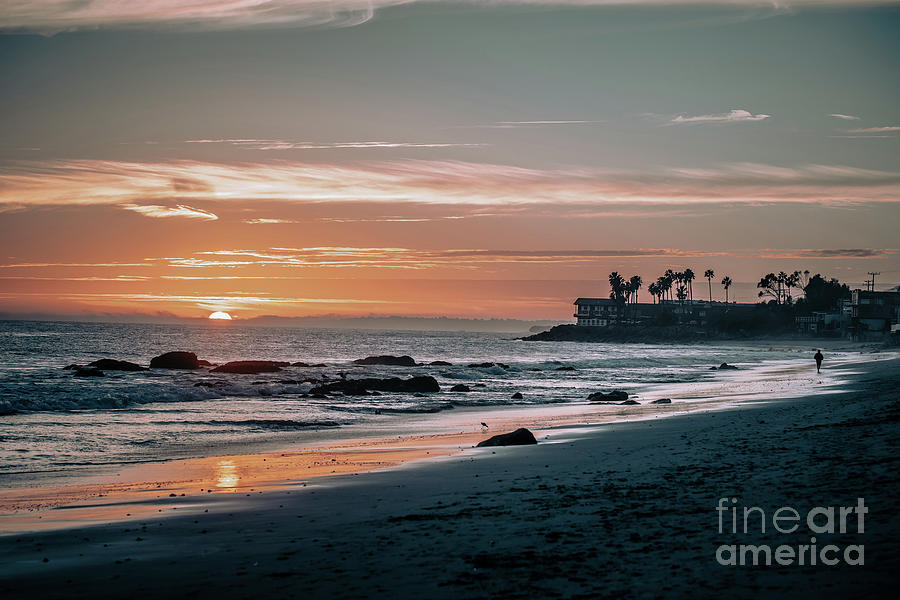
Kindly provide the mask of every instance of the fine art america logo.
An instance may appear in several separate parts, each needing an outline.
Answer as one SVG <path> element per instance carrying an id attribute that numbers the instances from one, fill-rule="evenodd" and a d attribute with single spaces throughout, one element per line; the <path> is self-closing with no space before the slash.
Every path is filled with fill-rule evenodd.
<path id="1" fill-rule="evenodd" d="M 817 535 L 829 535 L 829 543 L 836 534 L 863 534 L 865 530 L 865 515 L 869 512 L 863 498 L 858 498 L 855 506 L 817 506 L 805 511 L 788 506 L 784 506 L 768 512 L 757 506 L 737 506 L 738 498 L 720 498 L 716 507 L 719 534 L 759 537 L 768 541 L 779 534 L 797 536 L 809 534 L 808 542 L 797 544 L 723 544 L 718 547 L 715 554 L 717 562 L 724 566 L 751 566 L 758 565 L 805 566 L 864 565 L 864 545 L 827 543 L 817 539 Z"/>

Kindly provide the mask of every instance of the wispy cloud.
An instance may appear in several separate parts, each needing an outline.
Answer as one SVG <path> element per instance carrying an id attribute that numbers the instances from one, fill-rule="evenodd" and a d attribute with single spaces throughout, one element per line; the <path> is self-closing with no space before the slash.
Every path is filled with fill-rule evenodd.
<path id="1" fill-rule="evenodd" d="M 0 207 L 25 208 L 39 206 L 111 205 L 154 217 L 180 217 L 208 220 L 217 218 L 214 213 L 194 206 L 210 203 L 240 206 L 265 201 L 298 204 L 363 204 L 476 207 L 518 208 L 557 206 L 580 206 L 596 210 L 603 206 L 681 206 L 711 204 L 772 203 L 851 204 L 900 200 L 900 172 L 878 171 L 838 165 L 804 165 L 787 167 L 752 163 L 723 164 L 708 168 L 660 168 L 642 171 L 587 169 L 533 169 L 506 165 L 449 161 L 406 161 L 366 163 L 354 166 L 285 162 L 223 164 L 182 161 L 159 163 L 136 163 L 101 161 L 71 161 L 44 163 L 22 163 L 0 170 Z M 333 213 L 323 217 L 348 218 Z"/>
<path id="2" fill-rule="evenodd" d="M 184 205 L 169 206 L 155 205 L 141 205 L 126 203 L 120 205 L 120 207 L 126 210 L 137 212 L 145 216 L 156 218 L 168 218 L 177 217 L 193 219 L 212 220 L 217 220 L 218 216 L 208 211 Z"/>
<path id="3" fill-rule="evenodd" d="M 393 6 L 426 1 L 422 0 L 249 0 L 226 2 L 211 2 L 207 0 L 146 0 L 130 2 L 118 0 L 7 0 L 0 15 L 0 30 L 35 32 L 49 35 L 65 31 L 104 28 L 169 28 L 199 30 L 222 30 L 264 27 L 315 27 L 319 26 L 346 27 L 364 24 L 372 19 L 378 10 Z M 528 6 L 533 5 L 562 7 L 611 6 L 690 6 L 701 5 L 756 8 L 768 4 L 782 10 L 803 6 L 848 6 L 896 4 L 896 0 L 778 0 L 766 3 L 759 0 L 495 0 L 491 4 Z"/>
<path id="4" fill-rule="evenodd" d="M 322 150 L 345 149 L 397 149 L 469 147 L 480 147 L 486 144 L 474 143 L 442 143 L 363 141 L 338 142 L 322 143 L 269 139 L 200 139 L 196 140 L 186 140 L 185 143 L 198 144 L 226 144 L 252 150 L 266 151 L 281 150 Z"/>
<path id="5" fill-rule="evenodd" d="M 678 115 L 669 122 L 676 124 L 719 124 L 762 121 L 771 117 L 771 115 L 765 114 L 752 114 L 751 112 L 741 109 L 733 109 L 727 113 L 712 114 L 693 116 Z"/>
<path id="6" fill-rule="evenodd" d="M 887 249 L 858 248 L 854 249 L 809 249 L 779 250 L 765 249 L 760 251 L 760 256 L 764 258 L 808 258 L 831 259 L 852 259 L 856 258 L 865 259 L 892 255 L 896 253 L 897 249 Z"/>
<path id="7" fill-rule="evenodd" d="M 555 126 L 588 125 L 593 125 L 607 123 L 603 120 L 535 120 L 513 121 L 502 121 L 486 124 L 463 126 L 470 128 L 504 129 L 527 128 L 535 128 Z"/>
<path id="8" fill-rule="evenodd" d="M 856 116 L 849 115 L 837 113 L 833 113 L 829 115 L 829 116 L 843 120 L 847 120 L 852 121 L 860 120 L 860 117 Z"/>
<path id="9" fill-rule="evenodd" d="M 879 127 L 874 127 L 853 129 L 847 130 L 849 134 L 850 133 L 860 134 L 877 133 L 900 132 L 900 126 L 881 126 Z"/>

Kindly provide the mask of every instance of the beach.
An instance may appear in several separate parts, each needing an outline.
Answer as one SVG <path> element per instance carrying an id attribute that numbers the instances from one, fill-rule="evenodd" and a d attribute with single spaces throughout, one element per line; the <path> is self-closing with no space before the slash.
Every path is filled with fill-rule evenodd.
<path id="1" fill-rule="evenodd" d="M 816 380 L 814 367 L 800 365 L 767 374 L 769 383 L 712 408 L 668 417 L 598 424 L 574 421 L 536 430 L 537 446 L 473 449 L 470 437 L 436 458 L 415 453 L 382 468 L 357 469 L 327 477 L 296 477 L 240 494 L 161 494 L 117 507 L 126 513 L 146 502 L 157 511 L 96 526 L 77 521 L 0 536 L 0 589 L 5 597 L 80 598 L 85 597 L 200 598 L 296 597 L 565 598 L 693 596 L 772 597 L 844 597 L 850 594 L 884 594 L 895 588 L 896 536 L 900 531 L 897 468 L 900 362 L 889 355 L 872 354 L 860 360 L 830 366 L 822 373 L 833 382 L 793 398 L 791 381 Z M 717 549 L 724 544 L 810 544 L 810 531 L 804 526 L 791 535 L 753 529 L 748 533 L 719 532 L 719 498 L 736 498 L 738 506 L 757 506 L 770 513 L 780 507 L 793 507 L 801 513 L 817 506 L 854 506 L 861 497 L 869 509 L 863 532 L 819 534 L 817 544 L 864 545 L 864 564 L 727 566 L 717 562 Z"/>

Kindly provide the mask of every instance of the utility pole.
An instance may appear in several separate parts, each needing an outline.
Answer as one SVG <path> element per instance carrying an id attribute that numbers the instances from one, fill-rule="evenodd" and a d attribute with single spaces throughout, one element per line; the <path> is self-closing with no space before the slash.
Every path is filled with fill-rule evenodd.
<path id="1" fill-rule="evenodd" d="M 867 274 L 871 276 L 871 280 L 867 280 L 867 289 L 870 289 L 870 291 L 875 291 L 875 277 L 876 275 L 880 275 L 880 272 L 867 272 Z M 868 287 L 871 286 L 870 288 Z"/>

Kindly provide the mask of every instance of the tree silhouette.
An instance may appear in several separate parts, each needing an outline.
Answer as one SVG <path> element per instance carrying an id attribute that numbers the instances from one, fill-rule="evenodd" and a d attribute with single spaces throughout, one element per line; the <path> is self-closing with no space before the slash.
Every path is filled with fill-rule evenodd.
<path id="1" fill-rule="evenodd" d="M 624 305 L 626 298 L 626 281 L 619 273 L 614 271 L 609 276 L 610 292 L 609 297 L 615 301 L 617 309 L 617 321 L 619 318 L 619 313 L 622 305 Z"/>
<path id="2" fill-rule="evenodd" d="M 715 272 L 711 269 L 707 269 L 704 274 L 704 277 L 708 279 L 709 295 L 709 300 L 712 304 L 711 281 L 715 276 Z"/>
<path id="3" fill-rule="evenodd" d="M 732 286 L 733 282 L 729 276 L 725 276 L 721 282 L 724 288 L 726 296 L 726 306 L 729 302 L 728 295 L 728 289 Z"/>
<path id="4" fill-rule="evenodd" d="M 690 299 L 690 304 L 693 305 L 692 282 L 696 276 L 692 269 L 688 268 L 683 272 L 683 280 L 688 286 L 689 293 Z"/>

